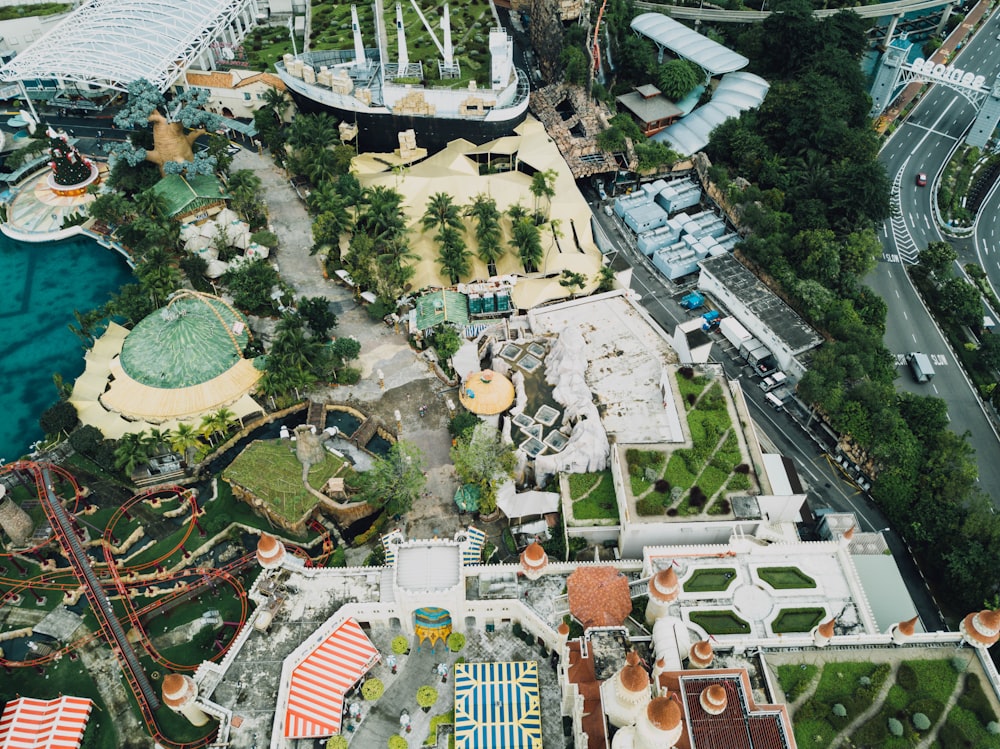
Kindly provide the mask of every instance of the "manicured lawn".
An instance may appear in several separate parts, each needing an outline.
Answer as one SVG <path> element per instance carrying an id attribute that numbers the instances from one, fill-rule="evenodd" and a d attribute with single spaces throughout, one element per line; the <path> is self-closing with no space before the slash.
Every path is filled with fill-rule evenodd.
<path id="1" fill-rule="evenodd" d="M 708 633 L 713 635 L 746 634 L 750 632 L 750 625 L 730 610 L 717 610 L 715 611 L 697 611 L 691 613 L 690 620 L 701 627 Z"/>
<path id="2" fill-rule="evenodd" d="M 573 516 L 577 519 L 605 519 L 618 520 L 617 504 L 612 477 L 609 469 L 599 473 L 589 474 L 575 474 L 591 479 L 589 494 L 579 499 L 574 499 L 572 506 Z M 571 496 L 573 496 L 572 477 L 571 475 Z"/>
<path id="3" fill-rule="evenodd" d="M 787 589 L 816 588 L 816 581 L 795 567 L 768 567 L 757 569 L 757 575 L 774 589 Z"/>
<path id="4" fill-rule="evenodd" d="M 817 625 L 825 614 L 825 610 L 821 608 L 796 608 L 794 609 L 782 609 L 772 622 L 772 630 L 776 633 L 796 633 L 807 632 Z"/>
<path id="5" fill-rule="evenodd" d="M 703 568 L 695 571 L 683 584 L 684 592 L 718 592 L 727 590 L 736 578 L 735 568 Z"/>

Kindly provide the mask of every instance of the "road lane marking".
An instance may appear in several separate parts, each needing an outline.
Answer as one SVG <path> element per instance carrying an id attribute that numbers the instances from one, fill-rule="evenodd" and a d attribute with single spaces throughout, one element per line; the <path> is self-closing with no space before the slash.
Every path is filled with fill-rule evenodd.
<path id="1" fill-rule="evenodd" d="M 908 320 L 908 316 L 904 309 L 903 311 L 904 319 Z"/>

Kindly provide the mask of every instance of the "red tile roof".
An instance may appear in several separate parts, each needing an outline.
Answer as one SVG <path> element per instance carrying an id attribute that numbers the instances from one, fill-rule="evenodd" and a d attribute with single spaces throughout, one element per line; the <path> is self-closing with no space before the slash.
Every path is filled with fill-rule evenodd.
<path id="1" fill-rule="evenodd" d="M 606 745 L 606 725 L 600 690 L 600 683 L 596 678 L 593 659 L 582 655 L 580 639 L 568 643 L 569 653 L 569 668 L 567 672 L 568 680 L 576 686 L 580 695 L 583 699 L 583 715 L 581 721 L 583 730 L 589 738 L 588 745 L 602 747 Z"/>
<path id="2" fill-rule="evenodd" d="M 626 620 L 632 609 L 628 578 L 613 567 L 578 567 L 566 580 L 570 612 L 581 624 L 584 629 L 602 626 L 620 626 Z"/>

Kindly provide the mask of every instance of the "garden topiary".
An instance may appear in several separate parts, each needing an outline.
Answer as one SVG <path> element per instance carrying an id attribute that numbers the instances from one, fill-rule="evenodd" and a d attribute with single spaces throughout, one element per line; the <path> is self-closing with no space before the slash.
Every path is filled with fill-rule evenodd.
<path id="1" fill-rule="evenodd" d="M 678 509 L 676 507 L 672 507 L 668 509 L 667 508 L 666 515 L 669 517 L 676 517 L 679 513 L 678 514 Z"/>
<path id="2" fill-rule="evenodd" d="M 403 636 L 395 636 L 391 643 L 391 648 L 394 654 L 399 655 L 408 653 L 409 649 L 409 641 Z"/>
<path id="3" fill-rule="evenodd" d="M 641 516 L 650 516 L 659 514 L 662 510 L 662 505 L 660 501 L 650 496 L 640 498 L 636 503 L 636 512 Z"/>
<path id="4" fill-rule="evenodd" d="M 996 721 L 990 721 L 986 726 L 986 730 L 992 735 L 1000 735 L 1000 724 Z"/>
<path id="5" fill-rule="evenodd" d="M 895 737 L 902 737 L 904 734 L 904 728 L 901 722 L 893 717 L 888 720 L 888 731 Z"/>
<path id="6" fill-rule="evenodd" d="M 407 749 L 408 743 L 405 738 L 399 735 L 392 735 L 387 742 L 388 749 Z"/>
<path id="7" fill-rule="evenodd" d="M 324 749 L 348 749 L 348 743 L 346 738 L 340 735 L 336 735 L 331 737 L 327 742 Z"/>
<path id="8" fill-rule="evenodd" d="M 832 712 L 835 716 L 840 717 L 847 717 L 847 711 L 843 704 L 837 703 L 832 706 Z"/>
<path id="9" fill-rule="evenodd" d="M 867 676 L 861 676 L 858 681 L 860 686 L 871 686 L 872 682 L 871 678 Z"/>
<path id="10" fill-rule="evenodd" d="M 423 685 L 416 690 L 416 701 L 419 707 L 425 712 L 429 712 L 430 708 L 434 705 L 438 698 L 438 692 L 433 686 Z"/>
<path id="11" fill-rule="evenodd" d="M 694 369 L 688 366 L 683 366 L 678 369 L 678 374 L 685 379 L 690 380 L 694 377 Z"/>
<path id="12" fill-rule="evenodd" d="M 742 463 L 733 468 L 734 472 L 744 474 L 749 474 L 750 470 L 750 466 L 748 464 Z"/>
<path id="13" fill-rule="evenodd" d="M 910 665 L 904 662 L 900 665 L 897 673 L 896 682 L 899 686 L 908 692 L 913 692 L 917 690 L 919 683 L 916 673 Z"/>
<path id="14" fill-rule="evenodd" d="M 447 637 L 447 647 L 453 652 L 458 652 L 462 650 L 466 642 L 465 636 L 461 633 L 453 632 Z"/>
<path id="15" fill-rule="evenodd" d="M 919 731 L 927 731 L 931 726 L 931 721 L 924 713 L 918 712 L 912 715 L 911 720 L 915 728 Z"/>
<path id="16" fill-rule="evenodd" d="M 665 479 L 657 479 L 654 485 L 654 488 L 657 493 L 667 495 L 671 490 L 671 486 L 670 482 Z"/>
<path id="17" fill-rule="evenodd" d="M 364 683 L 361 688 L 362 697 L 367 701 L 376 701 L 384 694 L 384 684 L 379 678 L 369 678 Z"/>

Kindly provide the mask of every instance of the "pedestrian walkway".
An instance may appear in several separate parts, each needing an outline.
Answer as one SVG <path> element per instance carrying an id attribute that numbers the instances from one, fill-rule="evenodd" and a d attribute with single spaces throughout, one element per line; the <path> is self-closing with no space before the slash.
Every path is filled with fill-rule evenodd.
<path id="1" fill-rule="evenodd" d="M 451 701 L 451 683 L 442 683 L 435 670 L 438 663 L 446 661 L 451 669 L 451 660 L 443 654 L 448 652 L 444 645 L 439 644 L 436 650 L 426 646 L 419 649 L 413 648 L 395 678 L 382 697 L 375 703 L 351 738 L 351 744 L 360 747 L 386 747 L 390 736 L 401 733 L 400 714 L 405 709 L 410 717 L 411 732 L 403 734 L 411 746 L 420 746 L 429 734 L 430 722 L 433 715 L 448 711 Z M 416 690 L 423 685 L 431 685 L 438 689 L 439 698 L 433 709 L 426 713 L 416 705 Z"/>

